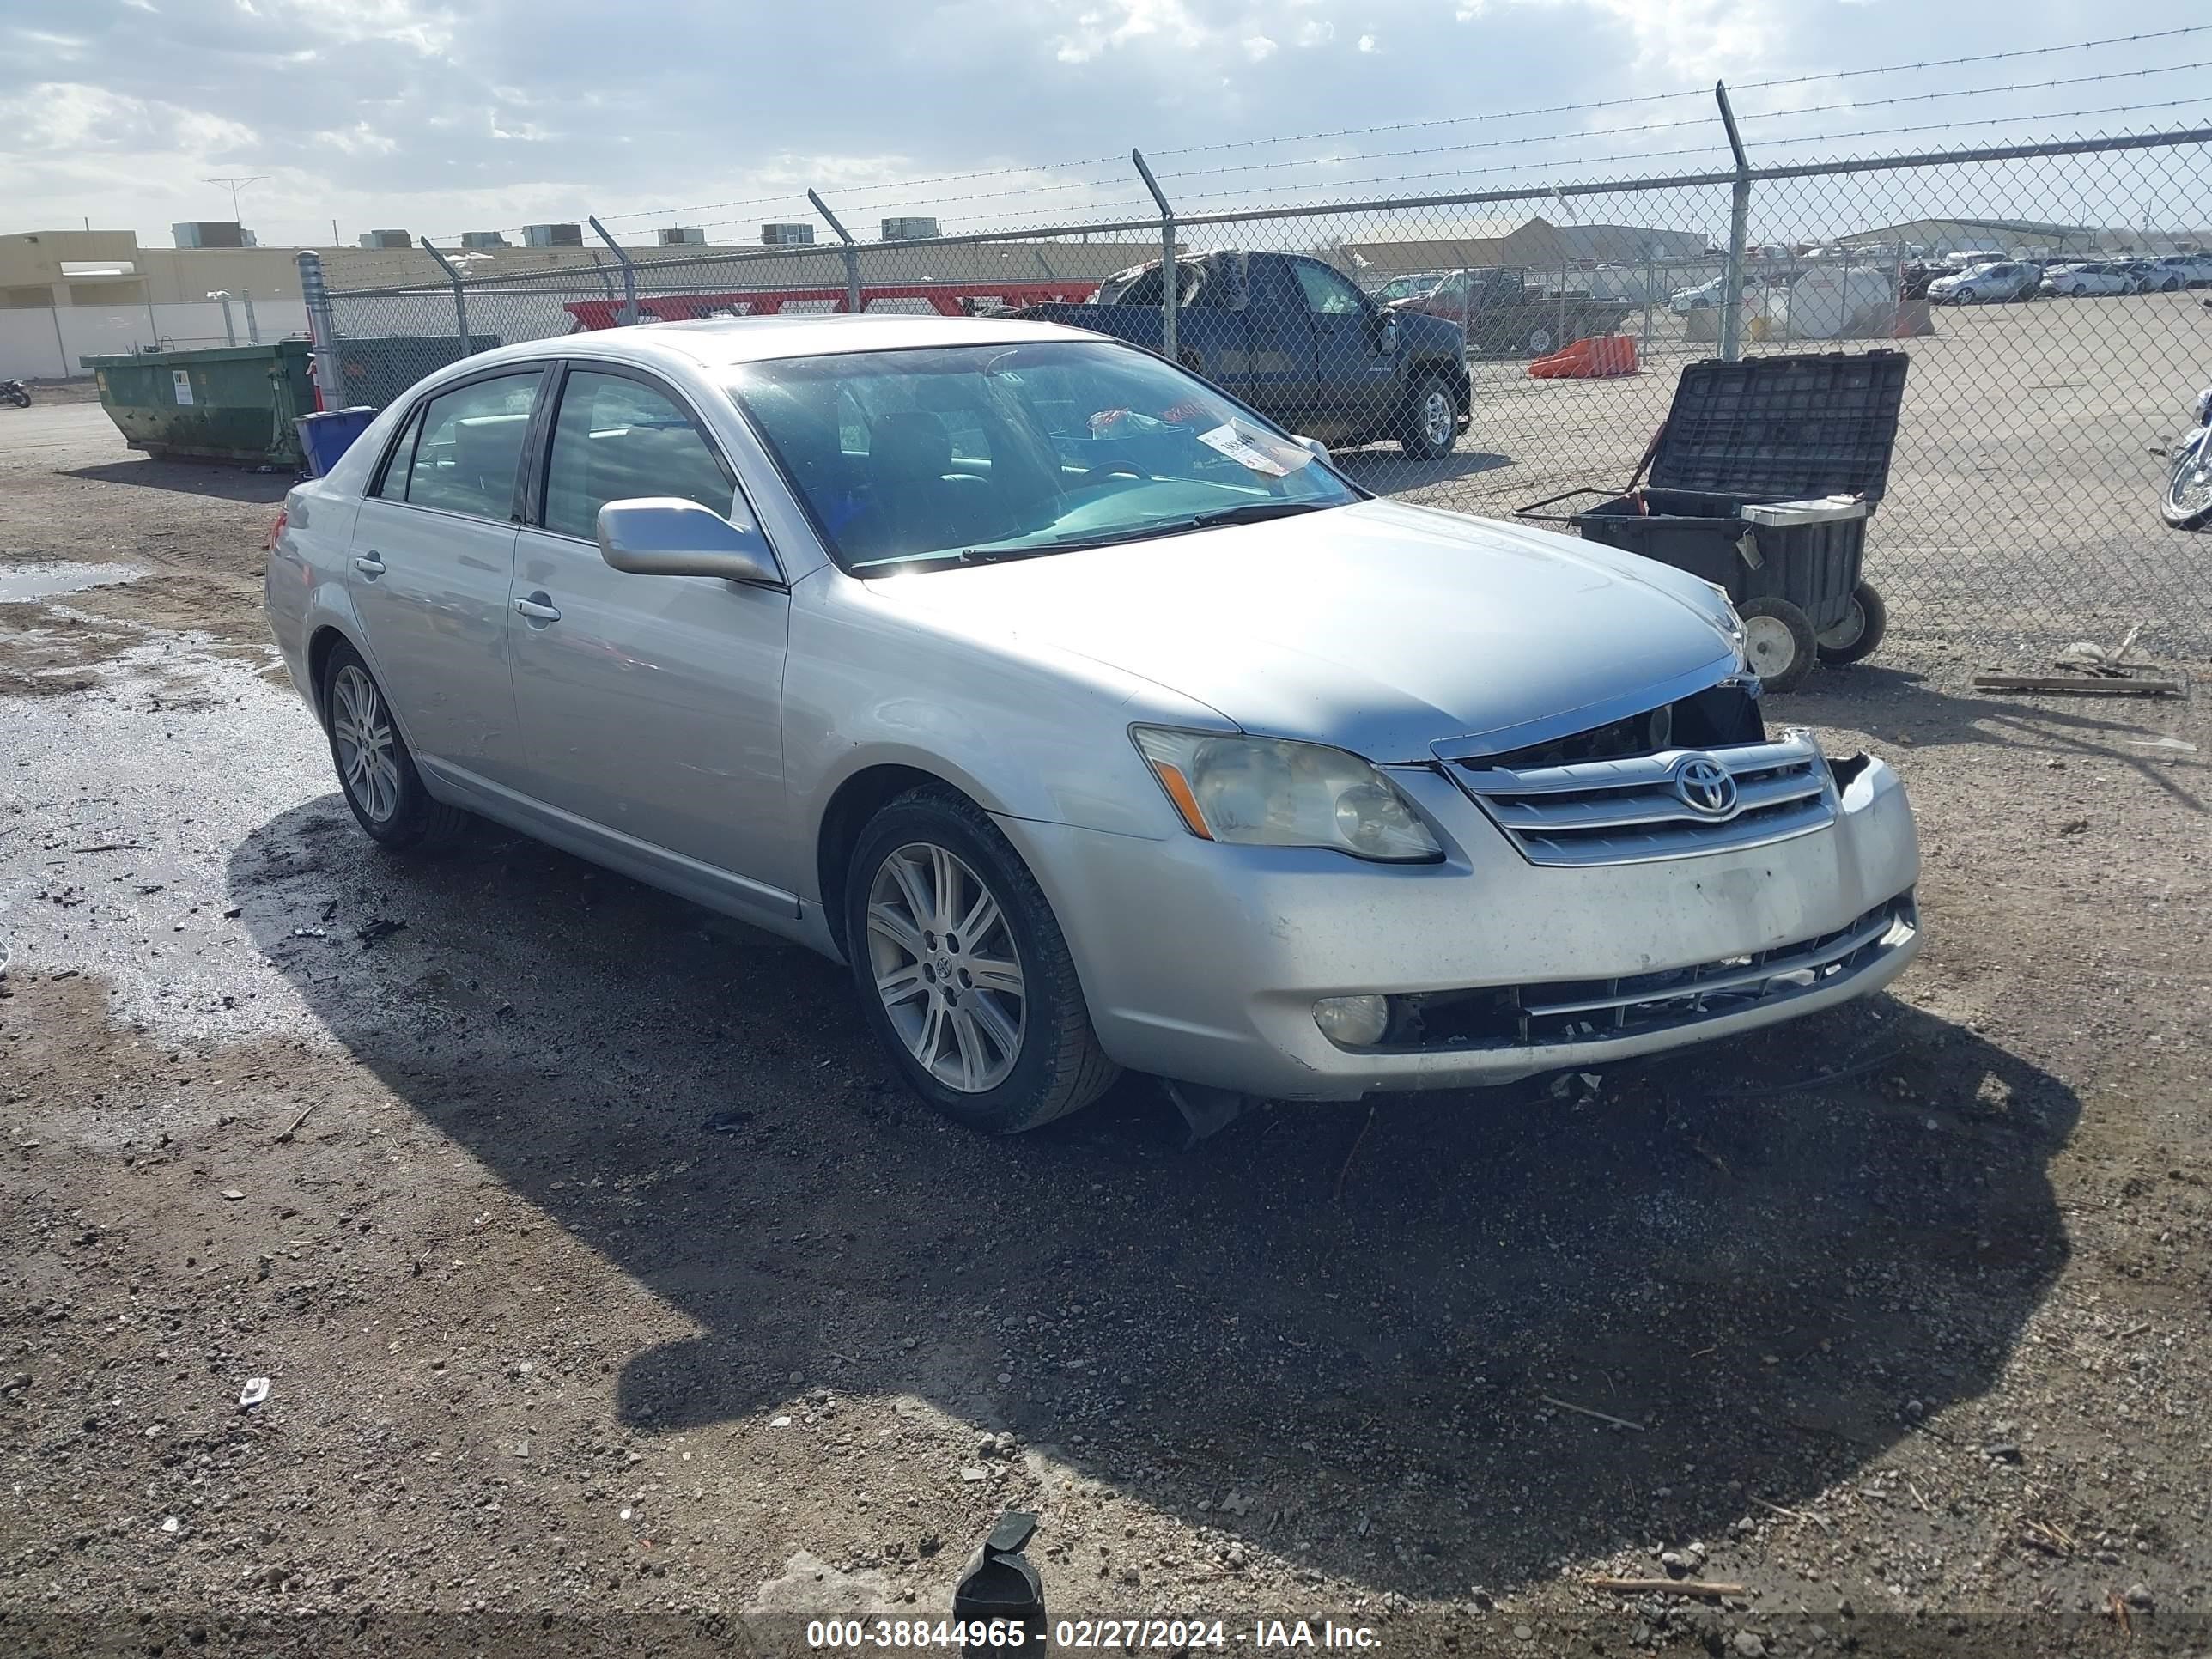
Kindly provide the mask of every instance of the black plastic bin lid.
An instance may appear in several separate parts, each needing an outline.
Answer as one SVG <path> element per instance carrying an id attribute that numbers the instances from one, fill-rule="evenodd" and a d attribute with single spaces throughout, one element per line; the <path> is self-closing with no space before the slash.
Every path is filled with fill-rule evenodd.
<path id="1" fill-rule="evenodd" d="M 1838 493 L 1862 494 L 1873 502 L 1885 493 L 1910 358 L 1900 350 L 1760 356 L 1737 361 L 1705 360 L 1684 368 L 1650 466 L 1648 481 L 1656 487 L 1776 500 L 1803 499 Z"/>

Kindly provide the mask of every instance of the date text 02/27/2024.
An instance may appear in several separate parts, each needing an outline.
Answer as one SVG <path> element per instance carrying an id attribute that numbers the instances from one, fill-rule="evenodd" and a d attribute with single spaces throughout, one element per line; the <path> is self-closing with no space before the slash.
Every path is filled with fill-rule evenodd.
<path id="1" fill-rule="evenodd" d="M 1141 1650 L 1157 1647 L 1170 1650 L 1216 1650 L 1241 1646 L 1259 1650 L 1371 1651 L 1380 1648 L 1379 1636 L 1370 1626 L 1336 1624 L 1333 1620 L 1259 1620 L 1247 1628 L 1229 1629 L 1222 1620 L 1060 1620 L 1054 1629 L 1054 1647 L 1073 1650 L 1090 1649 Z"/>

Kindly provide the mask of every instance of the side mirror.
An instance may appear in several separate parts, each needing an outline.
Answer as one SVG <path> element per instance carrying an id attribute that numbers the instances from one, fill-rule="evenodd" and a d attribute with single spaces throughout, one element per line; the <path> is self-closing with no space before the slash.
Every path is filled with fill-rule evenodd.
<path id="1" fill-rule="evenodd" d="M 1397 349 L 1399 335 L 1399 321 L 1395 314 L 1386 313 L 1382 319 L 1378 333 L 1378 348 L 1383 355 L 1394 354 Z"/>
<path id="2" fill-rule="evenodd" d="M 1293 441 L 1304 447 L 1317 459 L 1325 461 L 1331 460 L 1331 454 L 1328 447 L 1322 441 L 1310 436 L 1293 434 Z"/>
<path id="3" fill-rule="evenodd" d="M 634 574 L 703 576 L 744 582 L 782 585 L 784 577 L 772 550 L 757 530 L 734 523 L 709 508 L 683 498 L 657 497 L 611 501 L 601 507 L 597 521 L 598 540 L 603 560 L 612 568 Z"/>

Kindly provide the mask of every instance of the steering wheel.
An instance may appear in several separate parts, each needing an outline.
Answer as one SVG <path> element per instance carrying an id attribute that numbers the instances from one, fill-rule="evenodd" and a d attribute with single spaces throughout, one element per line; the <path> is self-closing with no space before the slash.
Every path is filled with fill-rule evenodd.
<path id="1" fill-rule="evenodd" d="M 1126 477 L 1139 479 L 1147 478 L 1150 475 L 1132 459 L 1117 451 L 1108 449 L 1103 455 L 1096 454 L 1087 459 L 1087 471 L 1091 477 Z"/>

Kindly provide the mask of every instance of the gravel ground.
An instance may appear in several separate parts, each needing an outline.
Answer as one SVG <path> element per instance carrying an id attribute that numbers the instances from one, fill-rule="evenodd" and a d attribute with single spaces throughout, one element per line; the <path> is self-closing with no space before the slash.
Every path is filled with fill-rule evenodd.
<path id="1" fill-rule="evenodd" d="M 943 1618 L 959 1567 L 1002 1509 L 1027 1508 L 1054 1616 L 1219 1619 L 1226 1649 L 1258 1647 L 1267 1620 L 1335 1620 L 1396 1653 L 2195 1652 L 2212 1645 L 2206 1042 L 2212 991 L 2202 702 L 2063 703 L 1973 694 L 1967 653 L 1909 640 L 1775 708 L 1898 763 L 1922 815 L 1929 951 L 1888 996 L 1747 1043 L 1551 1090 L 1262 1110 L 1194 1152 L 1153 1085 L 1131 1079 L 1089 1115 L 1011 1142 L 950 1129 L 894 1085 L 832 965 L 553 852 L 489 830 L 434 862 L 386 859 L 356 833 L 260 624 L 258 550 L 283 481 L 130 457 L 93 407 L 0 414 L 0 922 L 13 955 L 0 991 L 0 1649 L 13 1652 L 714 1652 L 803 1643 L 805 1614 L 850 1609 Z M 1734 1586 L 1704 1595 L 1594 1589 L 1599 1575 Z M 144 574 L 64 594 L 93 564 Z"/>

